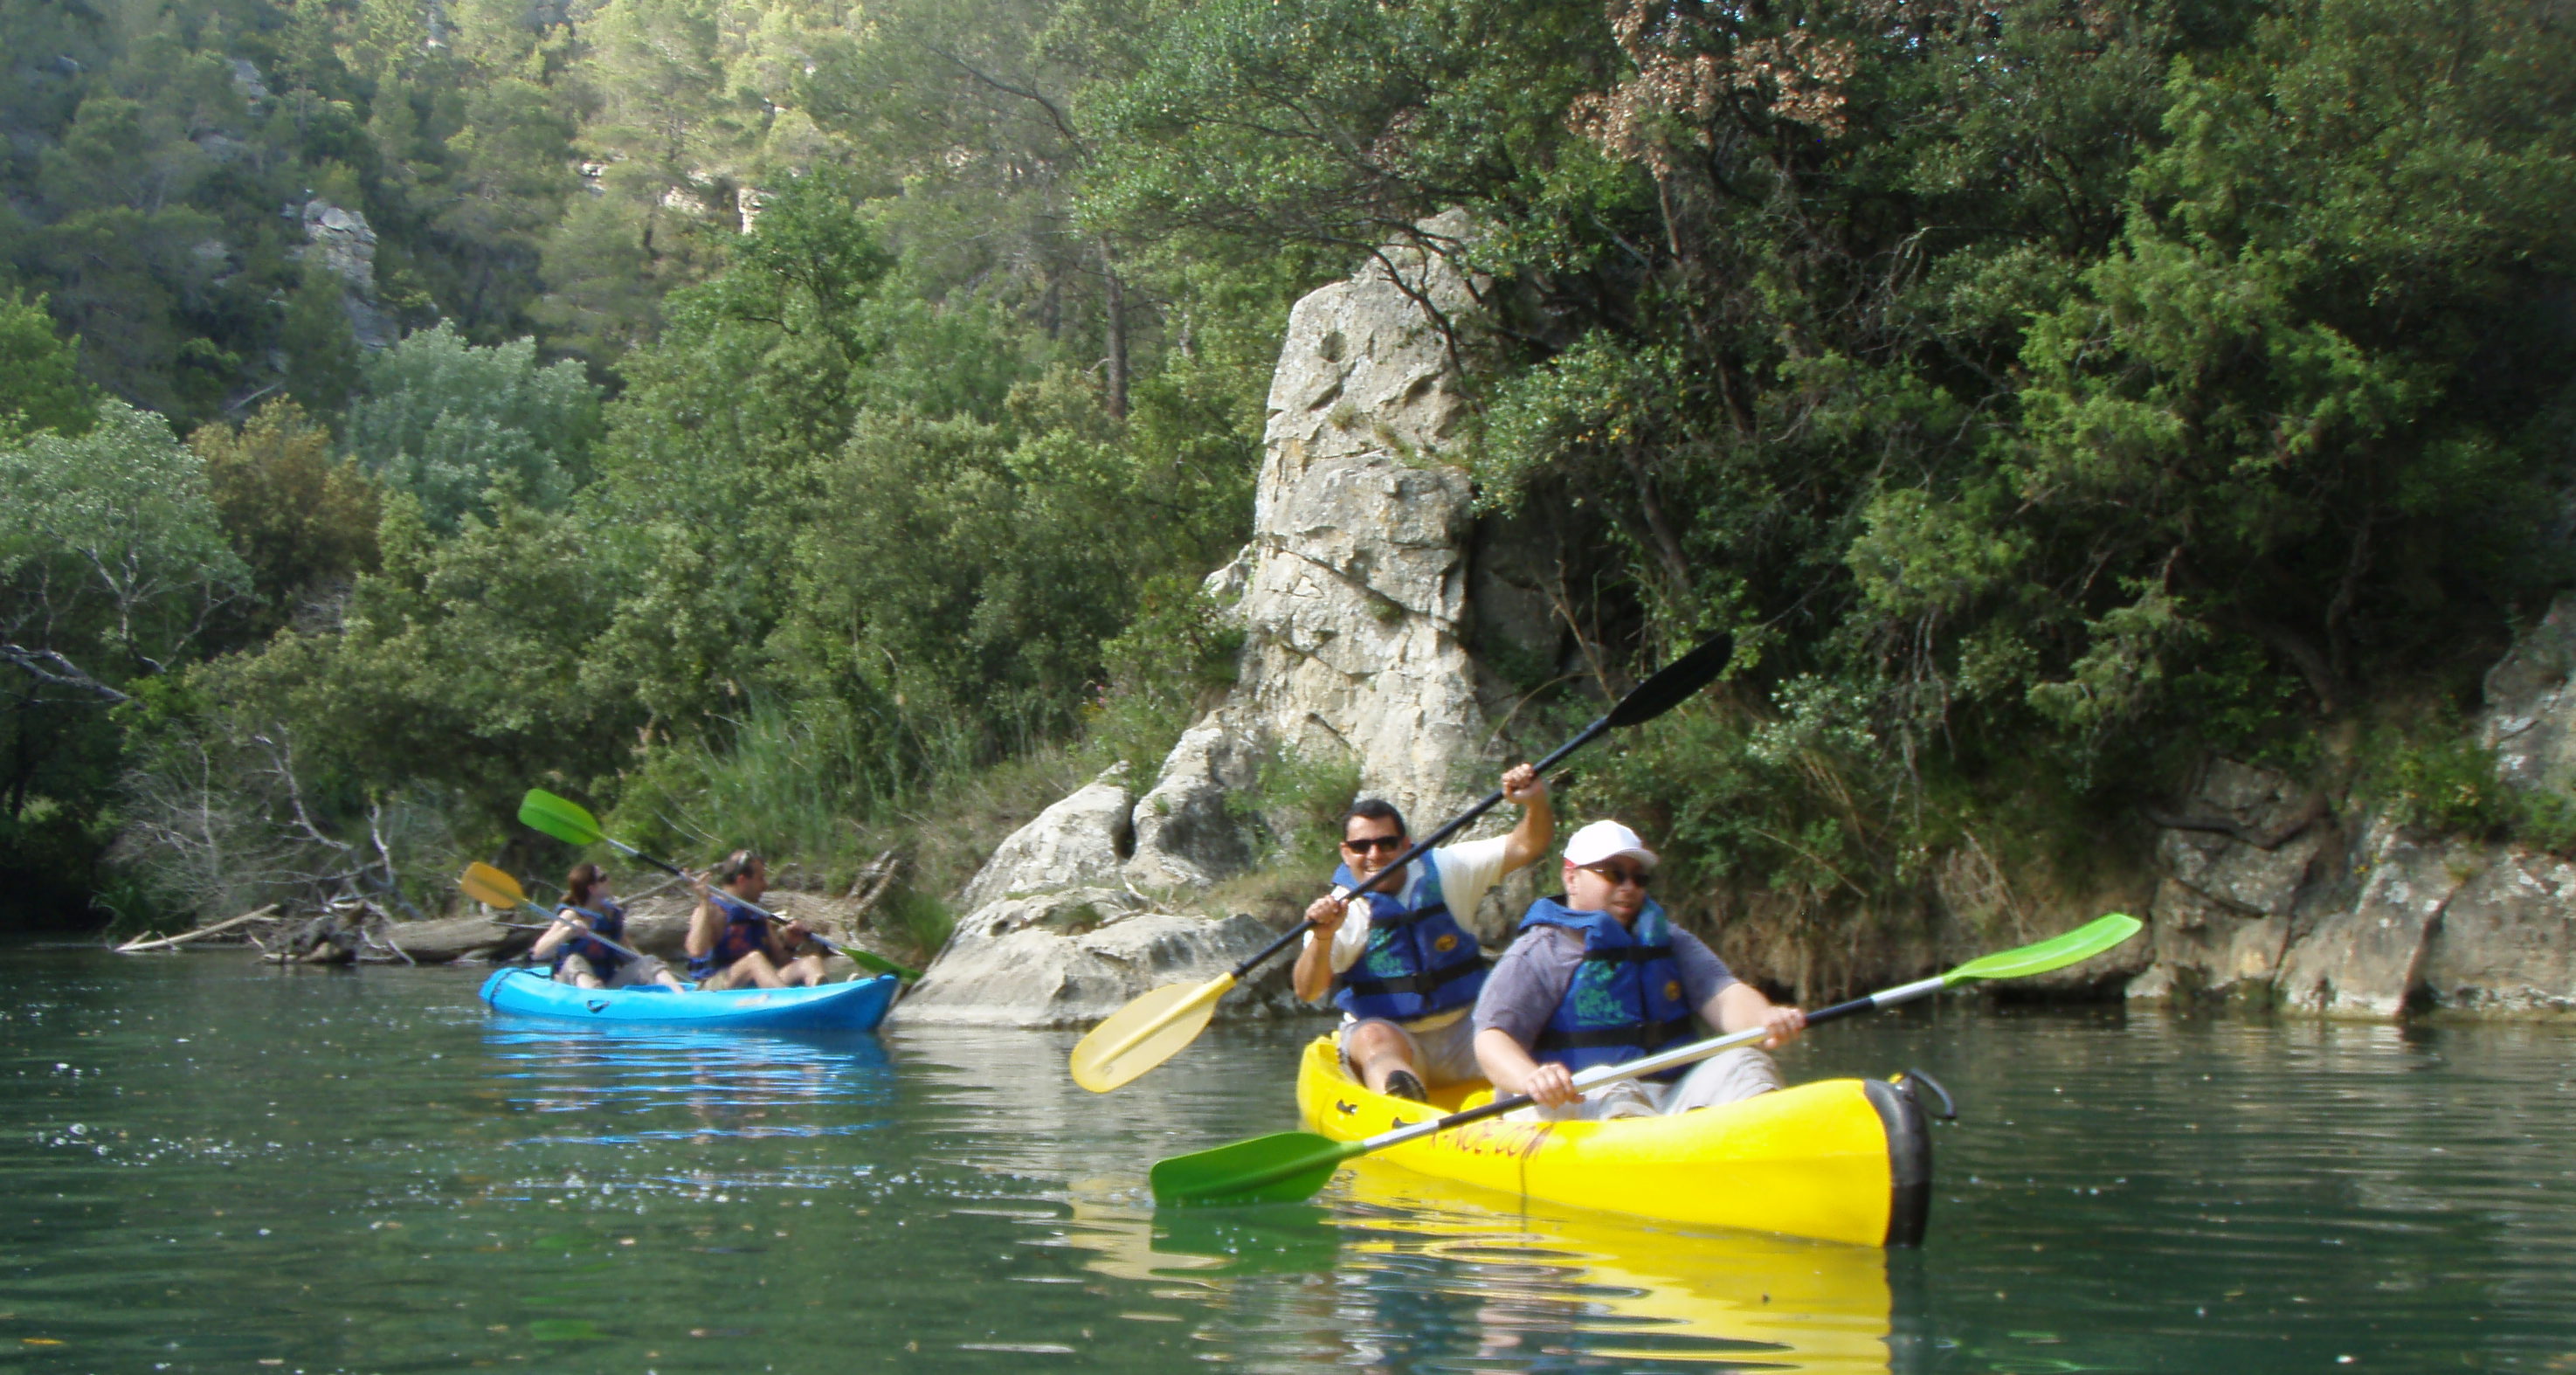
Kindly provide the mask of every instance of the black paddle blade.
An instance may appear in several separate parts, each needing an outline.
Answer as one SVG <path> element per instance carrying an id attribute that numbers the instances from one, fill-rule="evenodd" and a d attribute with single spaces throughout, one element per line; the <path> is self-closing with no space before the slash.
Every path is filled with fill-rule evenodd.
<path id="1" fill-rule="evenodd" d="M 1732 657 L 1732 635 L 1723 632 L 1670 663 L 1632 690 L 1603 718 L 1612 729 L 1637 725 L 1661 715 L 1709 684 L 1726 668 Z"/>

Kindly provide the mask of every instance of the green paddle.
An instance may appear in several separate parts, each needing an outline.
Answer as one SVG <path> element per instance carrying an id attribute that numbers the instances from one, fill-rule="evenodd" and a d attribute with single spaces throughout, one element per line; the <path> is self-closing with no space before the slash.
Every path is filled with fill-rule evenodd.
<path id="1" fill-rule="evenodd" d="M 668 861 L 643 852 L 604 833 L 591 813 L 570 800 L 532 788 L 523 800 L 519 813 L 521 823 L 570 845 L 583 846 L 604 843 L 630 857 L 677 877 L 694 880 L 694 876 Z M 810 938 L 867 969 L 896 975 L 905 980 L 919 980 L 921 973 L 872 952 L 815 934 Z M 771 920 L 785 923 L 788 919 L 735 896 L 727 898 Z"/>
<path id="2" fill-rule="evenodd" d="M 1156 1162 L 1150 1174 L 1156 1204 L 1165 1206 L 1262 1204 L 1303 1200 L 1322 1188 L 1343 1161 L 1531 1105 L 1530 1097 L 1515 1094 L 1460 1112 L 1347 1143 L 1305 1131 L 1274 1134 Z M 2135 917 L 2114 914 L 2049 940 L 1985 956 L 1933 977 L 1806 1014 L 1811 1026 L 1920 999 L 1964 982 L 2028 977 L 2073 965 L 2118 946 L 2142 929 Z M 1759 1028 L 1695 1042 L 1618 1065 L 1602 1066 L 1573 1077 L 1577 1090 L 1677 1067 L 1765 1038 L 1767 1030 Z"/>

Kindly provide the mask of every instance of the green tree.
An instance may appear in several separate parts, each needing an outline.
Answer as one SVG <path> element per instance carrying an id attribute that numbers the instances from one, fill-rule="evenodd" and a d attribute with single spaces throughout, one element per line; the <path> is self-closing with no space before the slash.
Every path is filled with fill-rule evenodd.
<path id="1" fill-rule="evenodd" d="M 601 395 L 576 362 L 538 363 L 533 339 L 477 348 L 443 322 L 361 362 L 362 394 L 349 408 L 345 435 L 350 454 L 388 486 L 416 497 L 433 529 L 451 532 L 467 514 L 493 515 L 492 492 L 545 510 L 560 506 L 590 474 L 590 450 L 599 432 Z"/>
<path id="2" fill-rule="evenodd" d="M 332 435 L 290 400 L 270 402 L 239 428 L 221 424 L 200 427 L 187 441 L 204 468 L 209 497 L 227 536 L 248 568 L 257 604 L 242 614 L 242 633 L 259 638 L 290 622 L 301 608 L 345 595 L 352 578 L 377 566 L 378 488 L 350 462 L 334 457 Z"/>
<path id="3" fill-rule="evenodd" d="M 0 444 L 17 443 L 39 429 L 77 436 L 96 420 L 97 395 L 78 373 L 78 339 L 59 339 L 43 295 L 27 299 L 14 289 L 0 296 Z"/>

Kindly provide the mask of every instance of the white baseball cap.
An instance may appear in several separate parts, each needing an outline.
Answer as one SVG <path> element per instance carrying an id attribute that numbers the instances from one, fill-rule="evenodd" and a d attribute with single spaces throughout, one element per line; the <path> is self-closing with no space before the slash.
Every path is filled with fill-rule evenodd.
<path id="1" fill-rule="evenodd" d="M 1582 827 L 1568 841 L 1564 853 L 1565 861 L 1578 867 L 1591 867 L 1623 855 L 1634 857 L 1650 870 L 1659 863 L 1659 857 L 1645 846 L 1639 836 L 1631 829 L 1615 821 L 1603 820 Z"/>

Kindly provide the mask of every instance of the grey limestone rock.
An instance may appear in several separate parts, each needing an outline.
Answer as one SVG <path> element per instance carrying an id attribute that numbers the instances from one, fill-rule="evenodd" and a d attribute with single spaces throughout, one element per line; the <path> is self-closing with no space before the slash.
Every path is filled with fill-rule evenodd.
<path id="1" fill-rule="evenodd" d="M 2576 594 L 2561 594 L 2540 623 L 2525 635 L 2487 674 L 2484 684 L 2486 710 L 2480 721 L 2480 741 L 2496 752 L 2499 779 L 2514 786 L 2565 791 L 2576 784 L 2576 693 L 2569 693 L 2570 675 L 2576 675 Z"/>
<path id="2" fill-rule="evenodd" d="M 1058 802 L 1006 839 L 965 887 L 961 898 L 968 910 L 981 909 L 1012 896 L 1072 888 L 1116 879 L 1132 847 L 1130 811 L 1133 798 L 1124 781 L 1127 769 L 1123 762 Z"/>
<path id="3" fill-rule="evenodd" d="M 1439 812 L 1472 790 L 1460 782 L 1499 763 L 1468 651 L 1470 552 L 1476 529 L 1469 478 L 1443 458 L 1464 411 L 1447 326 L 1476 312 L 1478 287 L 1438 254 L 1392 246 L 1354 278 L 1313 291 L 1294 306 L 1270 395 L 1252 545 L 1206 584 L 1248 633 L 1234 692 L 1171 751 L 1137 815 L 1138 849 L 1130 871 L 1142 884 L 1197 884 L 1223 878 L 1257 861 L 1261 841 L 1248 819 L 1224 813 L 1223 795 L 1251 786 L 1266 755 L 1356 761 L 1363 789 L 1414 813 Z M 1463 241 L 1472 235 L 1466 217 L 1454 211 L 1423 224 L 1428 240 Z"/>
<path id="4" fill-rule="evenodd" d="M 2291 931 L 2287 914 L 2253 914 L 2207 896 L 2169 876 L 2161 882 L 2152 907 L 2154 918 L 2147 940 L 2153 963 L 2127 990 L 2132 998 L 2160 998 L 2179 995 L 2268 999 Z"/>
<path id="5" fill-rule="evenodd" d="M 1135 853 L 1125 870 L 1131 882 L 1149 888 L 1201 887 L 1249 867 L 1257 857 L 1249 819 L 1237 814 L 1228 802 L 1256 786 L 1261 760 L 1258 750 L 1243 736 L 1210 721 L 1187 731 L 1165 759 L 1161 778 L 1133 809 Z"/>
<path id="6" fill-rule="evenodd" d="M 1248 915 L 1219 920 L 1161 912 L 1124 910 L 1125 892 L 1090 889 L 997 902 L 964 920 L 926 976 L 899 1004 L 895 1015 L 905 1023 L 1061 1027 L 1089 1025 L 1156 986 L 1211 979 L 1266 944 L 1275 933 Z M 1231 994 L 1217 1007 L 1220 1017 L 1281 1015 L 1295 1010 L 1282 966 L 1275 963 L 1249 987 Z"/>
<path id="7" fill-rule="evenodd" d="M 300 216 L 306 240 L 305 259 L 339 277 L 343 284 L 343 304 L 356 344 L 373 350 L 389 347 L 400 337 L 396 321 L 377 302 L 373 265 L 378 239 L 362 212 L 315 199 L 303 205 Z"/>
<path id="8" fill-rule="evenodd" d="M 2423 842 L 2384 821 L 2375 825 L 2363 843 L 2368 875 L 2357 900 L 2298 931 L 2282 962 L 2278 985 L 2284 1008 L 2331 1017 L 2390 1019 L 2402 1015 L 2422 977 L 2428 938 L 2453 895 L 2461 889 L 2473 863 L 2474 847 Z"/>
<path id="9" fill-rule="evenodd" d="M 2425 955 L 2421 983 L 2430 1005 L 2450 1011 L 2514 1014 L 2561 1013 L 2576 1009 L 2576 864 L 2515 848 L 2500 855 L 2450 897 Z"/>

